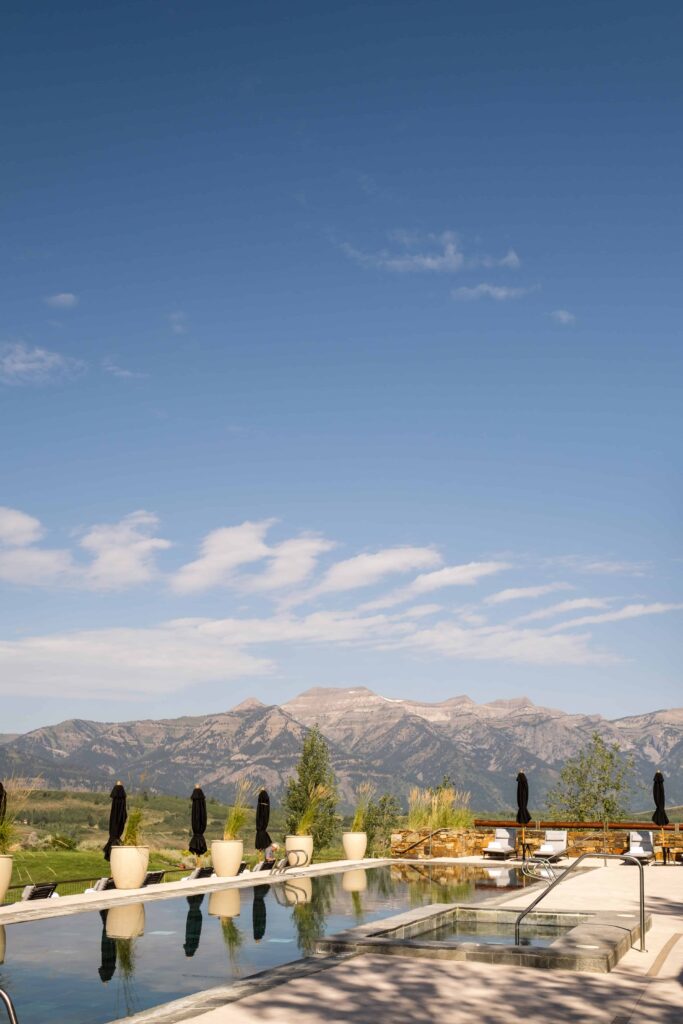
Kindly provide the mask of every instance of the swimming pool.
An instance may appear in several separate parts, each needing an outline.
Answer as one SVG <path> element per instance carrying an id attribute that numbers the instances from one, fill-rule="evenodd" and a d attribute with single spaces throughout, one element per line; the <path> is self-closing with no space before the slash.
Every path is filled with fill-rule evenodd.
<path id="1" fill-rule="evenodd" d="M 293 878 L 280 883 L 115 906 L 108 911 L 87 912 L 0 927 L 0 984 L 12 996 L 21 1024 L 45 1024 L 57 1007 L 68 1024 L 104 1024 L 178 998 L 285 964 L 311 953 L 318 938 L 399 912 L 433 903 L 460 903 L 501 893 L 501 876 L 474 866 L 413 865 L 404 864 Z M 524 883 L 524 879 L 513 869 L 506 869 L 505 888 Z"/>

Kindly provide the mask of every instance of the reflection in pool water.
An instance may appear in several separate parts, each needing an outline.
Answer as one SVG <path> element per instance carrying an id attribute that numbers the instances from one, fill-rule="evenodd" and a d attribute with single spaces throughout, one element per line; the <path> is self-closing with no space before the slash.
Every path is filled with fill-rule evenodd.
<path id="1" fill-rule="evenodd" d="M 312 952 L 319 937 L 428 903 L 463 902 L 486 895 L 480 889 L 500 890 L 500 879 L 481 867 L 401 865 L 300 878 L 292 877 L 275 883 L 120 906 L 111 909 L 4 926 L 0 940 L 0 986 L 12 995 L 21 1024 L 43 1024 L 57 1007 L 68 1024 L 100 1024 L 282 964 Z M 506 869 L 505 885 L 522 884 L 512 869 Z"/>

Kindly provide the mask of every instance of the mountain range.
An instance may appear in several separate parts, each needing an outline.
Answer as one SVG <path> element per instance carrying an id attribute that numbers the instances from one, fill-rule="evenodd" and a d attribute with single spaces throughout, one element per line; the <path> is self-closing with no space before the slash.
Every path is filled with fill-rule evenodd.
<path id="1" fill-rule="evenodd" d="M 472 807 L 479 813 L 503 811 L 515 805 L 515 774 L 524 768 L 531 783 L 530 809 L 541 811 L 546 791 L 555 782 L 563 762 L 588 742 L 595 730 L 634 757 L 637 781 L 632 794 L 632 809 L 649 808 L 652 774 L 660 767 L 667 778 L 667 799 L 670 804 L 683 803 L 683 707 L 610 720 L 597 715 L 572 714 L 535 705 L 525 697 L 479 704 L 466 695 L 436 703 L 385 697 L 364 688 L 313 688 L 278 707 L 250 698 L 229 711 L 193 717 L 111 723 L 74 719 L 19 735 L 0 735 L 0 778 L 12 775 L 39 777 L 48 788 L 92 790 L 109 788 L 120 777 L 132 788 L 170 794 L 187 794 L 198 781 L 210 795 L 229 800 L 239 777 L 249 776 L 255 783 L 266 786 L 277 799 L 297 761 L 306 731 L 317 724 L 328 742 L 343 804 L 348 804 L 357 783 L 370 778 L 379 792 L 390 791 L 403 799 L 412 785 L 436 785 L 446 773 L 459 788 L 470 791 Z"/>

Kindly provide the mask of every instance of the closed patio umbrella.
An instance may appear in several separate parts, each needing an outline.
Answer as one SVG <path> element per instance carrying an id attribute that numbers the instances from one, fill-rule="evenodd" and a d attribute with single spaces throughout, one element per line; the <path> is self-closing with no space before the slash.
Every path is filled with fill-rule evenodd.
<path id="1" fill-rule="evenodd" d="M 664 778 L 661 771 L 657 770 L 654 776 L 653 783 L 653 797 L 655 805 L 655 809 L 651 820 L 657 825 L 661 827 L 669 824 L 669 819 L 665 807 L 665 799 Z"/>
<path id="2" fill-rule="evenodd" d="M 258 795 L 256 811 L 256 829 L 255 848 L 258 850 L 265 850 L 271 845 L 272 841 L 267 829 L 269 821 L 270 809 L 270 802 L 268 792 L 262 788 Z"/>
<path id="3" fill-rule="evenodd" d="M 271 886 L 263 884 L 254 887 L 252 912 L 253 937 L 255 942 L 259 942 L 265 936 L 267 915 L 265 901 L 265 897 Z"/>
<path id="4" fill-rule="evenodd" d="M 517 810 L 516 819 L 517 823 L 522 825 L 522 859 L 525 860 L 526 854 L 525 831 L 524 826 L 531 820 L 531 816 L 528 810 L 529 790 L 528 780 L 524 772 L 520 771 L 517 776 L 516 780 L 517 784 Z"/>
<path id="5" fill-rule="evenodd" d="M 103 850 L 105 859 L 109 862 L 112 847 L 120 845 L 124 830 L 127 817 L 126 800 L 125 790 L 121 782 L 117 781 L 110 794 L 111 806 L 109 824 L 109 838 Z"/>
<path id="6" fill-rule="evenodd" d="M 101 941 L 101 965 L 97 971 L 102 982 L 106 984 L 113 976 L 116 968 L 117 952 L 116 941 L 108 936 L 106 930 L 107 910 L 101 910 L 100 915 L 103 927 Z"/>
<path id="7" fill-rule="evenodd" d="M 190 958 L 194 955 L 198 948 L 202 929 L 203 919 L 202 913 L 200 908 L 204 898 L 204 893 L 187 897 L 188 907 L 189 907 L 186 920 L 185 942 L 183 947 L 186 957 Z"/>
<path id="8" fill-rule="evenodd" d="M 207 845 L 204 836 L 207 825 L 207 812 L 205 796 L 200 786 L 197 784 L 192 794 L 191 801 L 191 822 L 192 834 L 189 846 L 190 851 L 199 857 L 207 852 Z"/>

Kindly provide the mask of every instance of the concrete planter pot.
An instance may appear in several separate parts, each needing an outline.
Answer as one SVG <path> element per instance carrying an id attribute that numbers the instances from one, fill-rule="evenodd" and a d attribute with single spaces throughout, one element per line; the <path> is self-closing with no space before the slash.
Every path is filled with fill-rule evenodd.
<path id="1" fill-rule="evenodd" d="M 241 909 L 240 890 L 236 888 L 212 892 L 209 897 L 208 910 L 209 915 L 221 918 L 233 918 L 239 916 Z"/>
<path id="2" fill-rule="evenodd" d="M 13 860 L 12 855 L 0 855 L 0 904 L 2 904 L 10 884 L 12 874 Z"/>
<path id="3" fill-rule="evenodd" d="M 363 860 L 367 846 L 367 834 L 364 832 L 344 832 L 342 835 L 342 843 L 346 860 Z"/>
<path id="4" fill-rule="evenodd" d="M 211 844 L 211 854 L 214 871 L 218 878 L 229 878 L 237 875 L 242 860 L 244 844 L 242 840 L 214 840 Z"/>
<path id="5" fill-rule="evenodd" d="M 111 906 L 107 912 L 106 923 L 106 933 L 108 938 L 115 939 L 133 939 L 143 934 L 145 923 L 145 909 L 143 903 L 135 903 L 122 906 Z"/>
<path id="6" fill-rule="evenodd" d="M 123 890 L 140 888 L 147 872 L 149 861 L 149 847 L 135 846 L 116 846 L 111 849 L 110 865 L 113 880 L 117 889 Z"/>
<path id="7" fill-rule="evenodd" d="M 285 836 L 285 849 L 289 865 L 293 867 L 302 867 L 311 863 L 313 850 L 313 837 L 309 835 L 305 836 L 294 836 Z"/>

